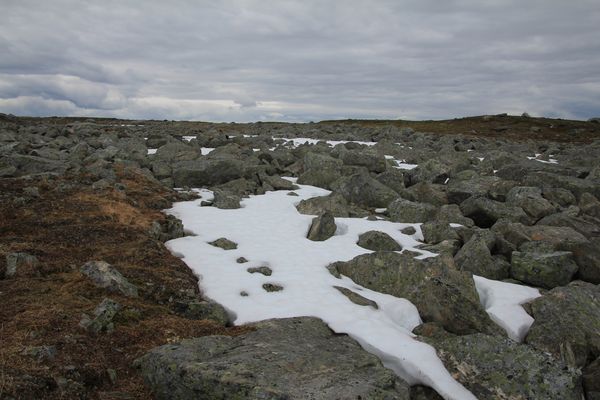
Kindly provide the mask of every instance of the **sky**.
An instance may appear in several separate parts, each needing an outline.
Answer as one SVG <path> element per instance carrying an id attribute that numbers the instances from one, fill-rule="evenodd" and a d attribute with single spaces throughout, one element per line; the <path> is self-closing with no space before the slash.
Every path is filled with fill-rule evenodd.
<path id="1" fill-rule="evenodd" d="M 596 0 L 303 0 L 135 1 L 1 0 L 0 25 L 0 112 L 36 116 L 66 115 L 146 119 L 197 120 L 221 122 L 276 121 L 299 122 L 349 118 L 405 119 L 440 119 L 498 113 L 580 119 L 600 117 L 600 1 Z"/>

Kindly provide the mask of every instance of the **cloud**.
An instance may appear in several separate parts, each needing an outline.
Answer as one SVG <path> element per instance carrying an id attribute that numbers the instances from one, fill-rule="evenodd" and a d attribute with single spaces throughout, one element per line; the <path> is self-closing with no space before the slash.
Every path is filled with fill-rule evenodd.
<path id="1" fill-rule="evenodd" d="M 185 119 L 224 121 L 280 120 L 303 121 L 335 118 L 400 118 L 423 119 L 506 112 L 582 119 L 600 115 L 600 31 L 596 28 L 600 15 L 600 3 L 592 0 L 532 0 L 525 5 L 515 0 L 472 0 L 338 1 L 322 2 L 317 0 L 269 2 L 250 0 L 147 2 L 140 3 L 111 0 L 100 3 L 60 0 L 39 3 L 32 0 L 6 0 L 0 22 L 0 111 L 32 115 L 90 115 L 132 118 Z"/>

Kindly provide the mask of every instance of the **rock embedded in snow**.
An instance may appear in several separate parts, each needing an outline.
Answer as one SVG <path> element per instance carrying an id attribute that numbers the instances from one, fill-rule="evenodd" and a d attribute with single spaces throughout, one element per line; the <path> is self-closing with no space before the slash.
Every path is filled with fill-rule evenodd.
<path id="1" fill-rule="evenodd" d="M 241 199 L 238 195 L 228 193 L 222 190 L 214 190 L 214 198 L 212 204 L 215 207 L 222 209 L 236 209 L 240 208 L 240 203 Z"/>
<path id="2" fill-rule="evenodd" d="M 89 261 L 81 267 L 80 271 L 90 279 L 94 285 L 108 290 L 113 292 L 117 292 L 129 297 L 138 297 L 138 288 L 127 280 L 116 268 L 104 261 Z"/>
<path id="3" fill-rule="evenodd" d="M 226 238 L 220 238 L 208 243 L 214 246 L 220 248 L 224 250 L 233 250 L 238 248 L 237 243 L 234 242 Z"/>
<path id="4" fill-rule="evenodd" d="M 266 266 L 261 266 L 259 267 L 252 267 L 247 269 L 247 272 L 250 273 L 259 273 L 266 276 L 271 276 L 272 274 L 272 269 Z"/>
<path id="5" fill-rule="evenodd" d="M 332 214 L 328 212 L 324 212 L 312 220 L 307 236 L 308 239 L 314 241 L 323 241 L 328 239 L 334 235 L 337 229 L 334 218 Z"/>
<path id="6" fill-rule="evenodd" d="M 339 194 L 333 193 L 327 196 L 322 196 L 301 200 L 296 207 L 301 214 L 312 215 L 318 215 L 324 212 L 330 212 L 335 217 L 364 217 L 368 215 L 368 212 L 352 205 L 349 205 L 345 198 Z"/>
<path id="7" fill-rule="evenodd" d="M 334 288 L 341 292 L 345 296 L 352 302 L 359 305 L 372 307 L 375 309 L 379 308 L 376 302 L 366 298 L 355 292 L 347 288 L 339 286 L 334 286 Z"/>
<path id="8" fill-rule="evenodd" d="M 564 251 L 557 251 L 548 253 L 528 252 L 513 252 L 512 254 L 510 271 L 513 278 L 528 284 L 549 289 L 559 286 L 565 286 L 570 282 L 577 271 L 578 267 L 573 260 L 572 253 Z"/>
<path id="9" fill-rule="evenodd" d="M 376 251 L 402 251 L 402 246 L 386 233 L 378 231 L 369 231 L 360 235 L 357 244 L 362 247 L 369 250 Z"/>
<path id="10" fill-rule="evenodd" d="M 262 285 L 263 289 L 268 292 L 278 292 L 283 290 L 284 289 L 283 286 L 277 284 L 271 283 L 266 283 Z"/>
<path id="11" fill-rule="evenodd" d="M 549 355 L 532 349 L 528 346 L 517 343 L 507 338 L 482 334 L 470 334 L 472 335 L 423 338 L 421 339 L 435 347 L 439 356 L 454 377 L 474 394 L 479 399 L 515 399 L 548 400 L 578 400 L 582 399 L 581 373 L 578 369 L 569 368 Z"/>
<path id="12" fill-rule="evenodd" d="M 407 299 L 415 304 L 423 321 L 435 321 L 450 332 L 461 334 L 484 332 L 494 334 L 500 332 L 499 328 L 494 324 L 480 304 L 473 280 L 469 274 L 451 269 L 442 263 L 441 258 L 433 258 L 418 260 L 409 255 L 392 252 L 377 252 L 358 256 L 347 262 L 338 262 L 331 264 L 328 268 L 331 273 L 337 276 L 343 275 L 348 277 L 358 284 L 375 291 Z"/>
<path id="13" fill-rule="evenodd" d="M 153 349 L 135 362 L 145 380 L 150 386 L 158 399 L 191 399 L 195 398 L 218 399 L 254 398 L 275 399 L 303 399 L 326 400 L 334 398 L 354 399 L 359 398 L 370 399 L 408 400 L 411 396 L 409 385 L 383 366 L 377 358 L 364 350 L 349 336 L 335 334 L 322 322 L 315 318 L 289 318 L 263 321 L 252 326 L 257 330 L 237 337 L 221 336 L 209 336 L 184 340 L 180 343 L 166 345 Z"/>

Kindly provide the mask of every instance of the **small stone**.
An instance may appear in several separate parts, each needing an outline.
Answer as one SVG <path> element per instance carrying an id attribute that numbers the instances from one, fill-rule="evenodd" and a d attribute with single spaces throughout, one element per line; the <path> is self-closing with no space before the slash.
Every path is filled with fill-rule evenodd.
<path id="1" fill-rule="evenodd" d="M 240 296 L 245 297 L 249 296 L 249 294 L 245 291 L 241 291 L 240 294 Z"/>
<path id="2" fill-rule="evenodd" d="M 376 302 L 372 300 L 366 298 L 349 289 L 342 287 L 338 286 L 334 286 L 334 288 L 341 292 L 345 296 L 352 302 L 355 304 L 363 306 L 369 306 L 375 308 L 373 309 L 378 309 L 378 306 Z"/>
<path id="3" fill-rule="evenodd" d="M 129 297 L 138 297 L 138 288 L 127 280 L 116 268 L 104 261 L 89 261 L 80 269 L 81 273 L 87 276 L 96 286 L 110 290 L 108 291 L 118 292 Z"/>
<path id="4" fill-rule="evenodd" d="M 290 196 L 296 196 L 294 197 L 300 196 L 295 192 L 288 192 L 287 195 Z"/>
<path id="5" fill-rule="evenodd" d="M 120 304 L 110 299 L 106 298 L 94 310 L 94 317 L 93 319 L 84 314 L 82 319 L 79 325 L 90 332 L 94 333 L 107 332 L 111 332 L 114 328 L 113 320 L 116 315 L 122 308 Z"/>
<path id="6" fill-rule="evenodd" d="M 236 262 L 241 264 L 242 263 L 246 263 L 249 261 L 244 257 L 241 257 L 237 258 Z"/>
<path id="7" fill-rule="evenodd" d="M 402 233 L 406 235 L 412 235 L 416 233 L 416 229 L 412 226 L 407 226 L 401 230 L 401 234 Z"/>
<path id="8" fill-rule="evenodd" d="M 402 246 L 386 233 L 378 231 L 369 231 L 360 235 L 357 244 L 362 247 L 369 250 L 376 251 L 402 251 Z"/>
<path id="9" fill-rule="evenodd" d="M 267 283 L 262 285 L 263 289 L 268 292 L 277 292 L 283 290 L 283 287 L 277 284 Z"/>
<path id="10" fill-rule="evenodd" d="M 237 245 L 236 243 L 225 238 L 219 238 L 219 239 L 208 243 L 216 247 L 218 247 L 224 250 L 232 250 L 237 249 Z"/>
<path id="11" fill-rule="evenodd" d="M 328 239 L 334 235 L 337 228 L 335 222 L 333 215 L 327 211 L 316 217 L 313 219 L 307 235 L 307 239 L 314 241 L 323 241 Z"/>
<path id="12" fill-rule="evenodd" d="M 255 267 L 249 268 L 248 267 L 247 272 L 252 273 L 259 273 L 266 276 L 271 276 L 272 274 L 272 269 L 266 266 L 262 266 L 260 267 Z"/>

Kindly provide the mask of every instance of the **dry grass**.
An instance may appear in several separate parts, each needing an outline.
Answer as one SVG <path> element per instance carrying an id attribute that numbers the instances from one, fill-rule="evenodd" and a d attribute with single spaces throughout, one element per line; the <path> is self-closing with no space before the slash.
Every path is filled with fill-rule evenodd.
<path id="1" fill-rule="evenodd" d="M 67 398 L 111 399 L 118 398 L 146 399 L 151 397 L 138 374 L 131 366 L 132 361 L 152 347 L 183 338 L 213 334 L 235 335 L 244 332 L 247 328 L 226 328 L 210 321 L 193 321 L 174 314 L 170 307 L 170 300 L 181 298 L 184 293 L 198 293 L 197 281 L 185 264 L 170 254 L 163 244 L 149 237 L 146 233 L 152 221 L 165 219 L 156 205 L 163 205 L 174 199 L 174 194 L 145 180 L 142 176 L 120 171 L 120 179 L 127 187 L 125 194 L 111 189 L 97 192 L 81 187 L 64 191 L 54 190 L 62 182 L 41 180 L 32 182 L 16 179 L 0 179 L 0 271 L 3 267 L 5 255 L 12 252 L 25 252 L 35 255 L 40 261 L 39 269 L 25 271 L 21 269 L 15 278 L 0 280 L 0 398 L 11 396 L 19 399 L 40 398 L 58 399 Z M 126 277 L 140 288 L 140 298 L 130 299 L 95 287 L 78 271 L 82 264 L 90 260 L 104 260 L 114 265 Z M 90 313 L 107 296 L 125 306 L 112 333 L 93 335 L 78 327 L 82 313 Z M 37 361 L 22 353 L 28 346 L 56 346 L 57 354 L 54 359 Z M 24 187 L 36 185 L 40 190 L 41 197 L 30 201 L 25 206 L 15 207 L 12 200 L 21 195 Z M 107 369 L 116 370 L 117 382 L 111 382 Z M 56 386 L 63 379 L 79 382 L 61 387 Z"/>

